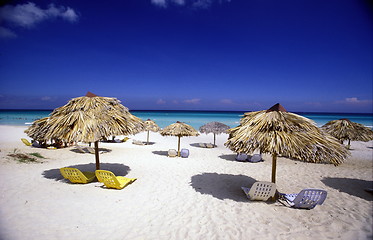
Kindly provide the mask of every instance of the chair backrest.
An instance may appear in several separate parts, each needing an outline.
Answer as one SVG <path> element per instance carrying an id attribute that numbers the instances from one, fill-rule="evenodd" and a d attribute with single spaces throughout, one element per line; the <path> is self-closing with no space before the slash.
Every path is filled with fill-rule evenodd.
<path id="1" fill-rule="evenodd" d="M 204 148 L 206 148 L 206 144 L 204 143 L 199 143 L 199 147 Z"/>
<path id="2" fill-rule="evenodd" d="M 267 201 L 269 198 L 274 196 L 276 191 L 276 187 L 275 183 L 269 182 L 255 182 L 250 189 L 249 193 L 248 194 L 250 199 L 253 200 L 258 200 Z"/>
<path id="3" fill-rule="evenodd" d="M 187 149 L 181 149 L 180 156 L 184 158 L 187 158 L 189 155 L 189 150 Z"/>
<path id="4" fill-rule="evenodd" d="M 174 149 L 169 149 L 168 152 L 168 156 L 171 157 L 176 157 L 177 155 L 177 151 Z"/>
<path id="5" fill-rule="evenodd" d="M 246 161 L 247 157 L 248 157 L 247 154 L 243 153 L 239 153 L 236 157 L 235 159 L 238 161 Z"/>
<path id="6" fill-rule="evenodd" d="M 31 146 L 32 144 L 26 139 L 25 138 L 21 138 L 21 141 L 27 146 Z"/>
<path id="7" fill-rule="evenodd" d="M 63 177 L 69 180 L 74 183 L 88 183 L 88 178 L 79 170 L 75 168 L 70 168 L 64 167 L 66 168 L 61 168 L 60 171 Z"/>
<path id="8" fill-rule="evenodd" d="M 295 198 L 293 202 L 295 208 L 305 208 L 310 209 L 314 208 L 317 204 L 321 205 L 325 200 L 327 196 L 327 192 L 325 190 L 317 189 L 304 189 L 300 191 L 300 192 Z"/>
<path id="9" fill-rule="evenodd" d="M 112 188 L 121 189 L 120 184 L 120 183 L 116 177 L 112 172 L 105 170 L 96 170 L 95 173 L 98 180 L 100 182 L 104 183 L 105 186 L 109 188 Z"/>
<path id="10" fill-rule="evenodd" d="M 252 154 L 254 155 L 250 158 L 250 162 L 255 162 L 253 163 L 258 162 L 262 160 L 261 154 Z"/>
<path id="11" fill-rule="evenodd" d="M 206 147 L 209 148 L 214 148 L 214 145 L 210 143 L 206 143 Z"/>

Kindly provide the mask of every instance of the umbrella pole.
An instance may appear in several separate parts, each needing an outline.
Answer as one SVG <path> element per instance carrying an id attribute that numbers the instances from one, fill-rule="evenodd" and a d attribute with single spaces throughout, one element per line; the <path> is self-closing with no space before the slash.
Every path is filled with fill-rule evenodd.
<path id="1" fill-rule="evenodd" d="M 149 133 L 150 131 L 148 129 L 147 134 L 147 145 L 149 145 Z"/>
<path id="2" fill-rule="evenodd" d="M 178 155 L 180 158 L 180 138 L 182 137 L 178 136 Z"/>
<path id="3" fill-rule="evenodd" d="M 95 141 L 94 146 L 95 144 L 95 152 L 96 166 L 96 170 L 99 170 L 100 168 L 99 157 L 98 142 L 99 141 Z"/>
<path id="4" fill-rule="evenodd" d="M 215 146 L 216 138 L 216 134 L 214 132 L 214 148 Z"/>
<path id="5" fill-rule="evenodd" d="M 277 155 L 278 154 L 274 153 L 272 155 L 272 182 L 275 183 L 276 181 L 276 163 Z"/>

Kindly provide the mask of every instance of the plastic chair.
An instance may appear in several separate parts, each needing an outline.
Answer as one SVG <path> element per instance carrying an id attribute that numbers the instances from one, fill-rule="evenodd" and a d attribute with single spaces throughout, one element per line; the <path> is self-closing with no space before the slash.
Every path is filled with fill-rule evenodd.
<path id="1" fill-rule="evenodd" d="M 181 149 L 180 154 L 180 156 L 184 158 L 188 158 L 189 154 L 189 150 L 187 149 Z"/>
<path id="2" fill-rule="evenodd" d="M 267 201 L 269 198 L 274 197 L 274 196 L 276 192 L 276 187 L 275 183 L 269 182 L 255 182 L 252 186 L 251 188 L 243 187 L 240 188 L 245 192 L 245 193 L 247 197 L 251 200 L 256 200 Z"/>
<path id="3" fill-rule="evenodd" d="M 322 205 L 325 200 L 327 196 L 327 192 L 325 190 L 317 189 L 303 189 L 297 194 L 287 194 L 279 193 L 281 199 L 285 200 L 290 206 L 290 207 L 299 208 L 312 209 L 318 205 Z"/>
<path id="4" fill-rule="evenodd" d="M 214 145 L 210 143 L 206 143 L 206 147 L 209 148 L 214 148 Z"/>
<path id="5" fill-rule="evenodd" d="M 122 189 L 136 180 L 136 178 L 129 178 L 121 176 L 115 176 L 112 172 L 105 170 L 96 170 L 95 173 L 98 180 L 100 182 L 104 183 L 104 185 L 108 188 Z"/>
<path id="6" fill-rule="evenodd" d="M 261 154 L 253 154 L 251 158 L 247 160 L 250 162 L 253 162 L 254 163 L 262 161 L 262 157 Z"/>
<path id="7" fill-rule="evenodd" d="M 168 152 L 168 156 L 171 157 L 176 157 L 178 155 L 176 150 L 174 149 L 169 149 Z"/>
<path id="8" fill-rule="evenodd" d="M 73 183 L 83 183 L 83 184 L 91 182 L 95 179 L 95 173 L 93 172 L 82 172 L 78 169 L 65 167 L 60 169 L 60 172 L 64 178 L 69 180 Z"/>
<path id="9" fill-rule="evenodd" d="M 204 143 L 199 143 L 199 147 L 204 148 L 206 148 L 206 144 Z"/>
<path id="10" fill-rule="evenodd" d="M 247 154 L 243 153 L 238 153 L 236 157 L 234 158 L 238 161 L 246 161 L 248 157 Z"/>
<path id="11" fill-rule="evenodd" d="M 21 141 L 27 146 L 31 146 L 32 144 L 26 139 L 25 138 L 21 138 Z"/>

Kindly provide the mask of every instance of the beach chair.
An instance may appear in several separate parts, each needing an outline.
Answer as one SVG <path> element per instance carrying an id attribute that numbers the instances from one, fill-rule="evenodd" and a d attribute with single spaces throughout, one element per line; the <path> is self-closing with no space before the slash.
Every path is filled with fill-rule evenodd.
<path id="1" fill-rule="evenodd" d="M 247 154 L 243 153 L 238 153 L 236 157 L 234 158 L 238 161 L 246 161 L 248 157 Z"/>
<path id="2" fill-rule="evenodd" d="M 120 141 L 125 142 L 130 139 L 129 137 L 125 137 Z"/>
<path id="3" fill-rule="evenodd" d="M 174 149 L 169 149 L 168 152 L 168 157 L 176 157 L 178 154 L 176 150 Z"/>
<path id="4" fill-rule="evenodd" d="M 188 158 L 189 154 L 189 150 L 187 149 L 181 149 L 180 154 L 180 156 L 184 158 Z"/>
<path id="5" fill-rule="evenodd" d="M 322 205 L 325 200 L 327 196 L 327 192 L 325 190 L 317 189 L 303 189 L 297 194 L 287 194 L 279 193 L 279 195 L 281 200 L 285 200 L 287 204 L 291 207 L 298 208 L 312 209 L 318 205 Z"/>
<path id="6" fill-rule="evenodd" d="M 250 158 L 248 158 L 248 161 L 251 162 L 255 163 L 258 162 L 262 161 L 262 157 L 261 154 L 252 154 L 254 155 Z"/>
<path id="7" fill-rule="evenodd" d="M 121 176 L 115 176 L 114 173 L 111 172 L 106 170 L 96 170 L 95 173 L 98 180 L 100 182 L 104 183 L 104 185 L 108 188 L 123 189 L 123 188 L 137 180 L 136 178 L 129 178 Z"/>
<path id="8" fill-rule="evenodd" d="M 73 183 L 83 183 L 83 184 L 91 182 L 95 179 L 95 173 L 93 172 L 82 172 L 79 170 L 75 168 L 71 168 L 65 167 L 66 168 L 61 168 L 60 171 L 61 175 L 66 179 L 70 180 Z"/>
<path id="9" fill-rule="evenodd" d="M 133 140 L 132 143 L 136 145 L 146 145 L 141 141 L 137 140 Z"/>
<path id="10" fill-rule="evenodd" d="M 204 143 L 199 143 L 199 147 L 204 148 L 206 148 L 206 144 Z"/>
<path id="11" fill-rule="evenodd" d="M 21 138 L 21 141 L 27 146 L 31 146 L 32 144 L 26 139 L 25 138 Z"/>
<path id="12" fill-rule="evenodd" d="M 92 154 L 95 154 L 95 149 L 91 147 L 86 147 L 87 151 Z"/>
<path id="13" fill-rule="evenodd" d="M 243 187 L 240 188 L 244 191 L 244 192 L 248 198 L 248 199 L 252 200 L 256 200 L 267 201 L 269 198 L 274 197 L 274 196 L 276 192 L 276 187 L 275 183 L 267 182 L 255 182 L 252 186 L 251 188 Z"/>
<path id="14" fill-rule="evenodd" d="M 75 145 L 76 150 L 81 153 L 86 153 L 86 151 L 84 151 L 84 150 L 81 146 L 77 145 Z"/>
<path id="15" fill-rule="evenodd" d="M 214 148 L 214 145 L 210 143 L 206 143 L 206 147 L 209 148 Z"/>

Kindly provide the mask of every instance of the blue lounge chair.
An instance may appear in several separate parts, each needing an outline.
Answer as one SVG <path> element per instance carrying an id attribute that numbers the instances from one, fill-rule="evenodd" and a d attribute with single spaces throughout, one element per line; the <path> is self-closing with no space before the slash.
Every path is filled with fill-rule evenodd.
<path id="1" fill-rule="evenodd" d="M 315 189 L 303 189 L 297 194 L 286 194 L 280 193 L 280 199 L 285 200 L 285 201 L 290 207 L 299 208 L 312 209 L 318 205 L 322 205 L 325 200 L 327 196 L 327 192 L 325 190 Z"/>

